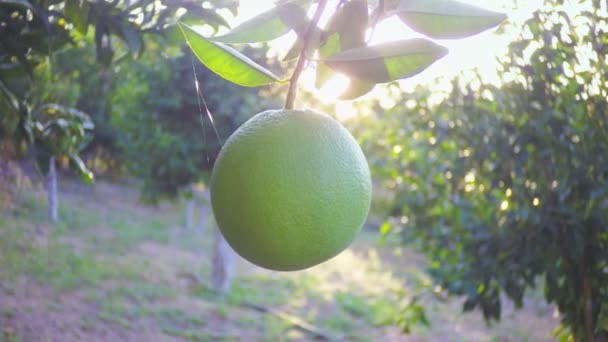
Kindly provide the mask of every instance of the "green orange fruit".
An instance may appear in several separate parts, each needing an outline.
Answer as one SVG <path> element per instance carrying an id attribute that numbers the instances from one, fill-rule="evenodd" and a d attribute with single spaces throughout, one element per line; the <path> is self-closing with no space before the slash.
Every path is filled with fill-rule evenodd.
<path id="1" fill-rule="evenodd" d="M 227 141 L 222 149 L 214 166 L 210 187 L 213 212 L 219 227 L 226 240 L 236 252 L 249 261 L 262 267 L 274 270 L 287 271 L 303 269 L 316 265 L 333 257 L 348 247 L 359 232 L 367 217 L 370 205 L 372 188 L 368 164 L 357 142 L 342 125 L 327 115 L 311 111 L 293 110 L 272 110 L 257 114 L 238 129 Z"/>

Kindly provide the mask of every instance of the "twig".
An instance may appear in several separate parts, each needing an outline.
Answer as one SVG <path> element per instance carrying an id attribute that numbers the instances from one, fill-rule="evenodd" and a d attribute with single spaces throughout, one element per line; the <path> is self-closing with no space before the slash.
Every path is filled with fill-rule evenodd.
<path id="1" fill-rule="evenodd" d="M 316 10 L 312 19 L 308 26 L 308 27 L 303 38 L 303 46 L 301 51 L 294 71 L 291 77 L 285 105 L 285 109 L 293 109 L 294 104 L 297 92 L 297 84 L 306 62 L 306 52 L 310 43 L 310 39 L 314 31 L 327 4 L 327 0 L 319 0 Z"/>
<path id="2" fill-rule="evenodd" d="M 368 38 L 367 42 L 369 43 L 369 42 L 372 38 L 375 32 L 377 24 L 384 15 L 385 13 L 385 1 L 383 0 L 379 0 L 379 2 L 378 7 L 374 10 L 372 23 L 371 24 L 371 32 Z"/>

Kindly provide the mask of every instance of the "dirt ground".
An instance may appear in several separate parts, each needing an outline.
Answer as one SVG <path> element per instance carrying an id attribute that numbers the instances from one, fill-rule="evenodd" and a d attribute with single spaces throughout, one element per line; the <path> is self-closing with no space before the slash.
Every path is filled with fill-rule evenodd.
<path id="1" fill-rule="evenodd" d="M 551 332 L 560 324 L 554 308 L 546 304 L 538 293 L 528 294 L 523 310 L 517 310 L 505 299 L 502 322 L 491 324 L 484 322 L 479 312 L 461 313 L 462 299 L 435 292 L 424 271 L 426 259 L 395 241 L 377 242 L 377 232 L 363 232 L 351 248 L 329 262 L 301 272 L 281 273 L 263 270 L 238 258 L 232 287 L 226 295 L 219 297 L 209 290 L 212 224 L 199 231 L 184 228 L 183 203 L 164 204 L 157 207 L 142 206 L 133 184 L 112 184 L 101 182 L 89 187 L 66 182 L 61 184 L 61 222 L 53 225 L 45 221 L 44 193 L 29 190 L 18 197 L 19 205 L 0 210 L 0 341 L 308 341 L 321 339 L 301 327 L 309 325 L 320 331 L 326 339 L 345 341 L 551 341 Z M 424 308 L 430 325 L 415 324 L 409 334 L 402 333 L 412 298 L 417 298 Z M 263 312 L 254 309 L 251 304 L 267 309 Z"/>

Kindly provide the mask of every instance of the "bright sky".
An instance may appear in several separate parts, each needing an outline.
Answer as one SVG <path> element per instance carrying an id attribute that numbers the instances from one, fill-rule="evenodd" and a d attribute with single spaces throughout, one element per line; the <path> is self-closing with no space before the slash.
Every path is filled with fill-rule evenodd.
<path id="1" fill-rule="evenodd" d="M 486 75 L 491 79 L 496 73 L 497 64 L 496 57 L 507 53 L 507 46 L 512 38 L 507 35 L 499 36 L 490 31 L 469 38 L 456 40 L 441 40 L 436 42 L 447 47 L 450 51 L 449 55 L 445 57 L 420 74 L 405 80 L 399 81 L 402 89 L 411 89 L 418 84 L 431 80 L 439 76 L 452 76 L 462 71 L 476 67 L 480 70 L 481 74 Z M 530 17 L 531 13 L 542 5 L 542 0 L 459 0 L 481 7 L 505 13 L 512 22 L 522 22 Z M 371 44 L 394 40 L 411 38 L 419 36 L 395 17 L 381 22 L 376 29 Z M 312 90 L 319 99 L 326 103 L 334 103 L 333 99 L 347 84 L 347 79 L 335 79 L 333 83 L 320 91 L 314 91 L 314 70 L 307 70 L 302 76 L 301 85 L 307 89 Z M 231 23 L 233 27 L 239 23 L 271 8 L 275 0 L 242 0 L 238 17 Z M 294 33 L 271 42 L 271 46 L 279 56 L 283 55 L 291 45 L 295 37 Z M 392 97 L 388 93 L 388 87 L 378 86 L 371 93 L 361 98 L 378 98 L 382 101 L 384 106 L 391 106 Z M 337 102 L 336 107 L 337 114 L 341 117 L 347 117 L 356 110 L 350 102 Z"/>

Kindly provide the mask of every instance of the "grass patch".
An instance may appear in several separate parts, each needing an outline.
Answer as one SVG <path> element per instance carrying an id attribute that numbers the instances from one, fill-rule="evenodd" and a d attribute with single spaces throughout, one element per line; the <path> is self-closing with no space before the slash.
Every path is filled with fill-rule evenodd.
<path id="1" fill-rule="evenodd" d="M 31 241 L 33 233 L 27 229 L 27 225 L 19 220 L 14 220 L 5 224 L 0 232 L 0 267 L 2 271 L 0 279 L 10 280 L 21 275 L 27 275 L 32 277 L 43 284 L 47 284 L 59 290 L 71 289 L 82 286 L 96 284 L 111 278 L 136 279 L 138 274 L 134 268 L 130 266 L 120 265 L 106 260 L 102 260 L 90 254 L 76 254 L 70 246 L 51 241 L 45 246 L 32 246 Z"/>
<path id="2" fill-rule="evenodd" d="M 125 250 L 144 241 L 153 241 L 163 243 L 168 243 L 169 237 L 168 224 L 165 222 L 157 219 L 141 220 L 134 220 L 122 217 L 124 218 L 119 218 L 112 224 L 112 228 L 116 236 L 115 240 L 112 241 L 113 249 Z"/>
<path id="3" fill-rule="evenodd" d="M 399 293 L 391 299 L 389 296 L 370 299 L 346 292 L 339 292 L 335 294 L 335 299 L 341 309 L 354 317 L 361 318 L 367 321 L 367 323 L 376 326 L 384 326 L 393 325 L 399 327 L 403 332 L 408 333 L 415 325 L 428 325 L 429 323 L 423 308 L 418 302 L 417 297 L 406 298 L 404 293 Z"/>
<path id="4" fill-rule="evenodd" d="M 87 295 L 87 299 L 92 302 L 100 305 L 100 312 L 105 314 L 131 318 L 145 316 L 154 316 L 158 315 L 153 309 L 149 309 L 145 304 L 158 300 L 174 298 L 177 293 L 175 289 L 170 288 L 155 284 L 139 281 L 135 282 L 117 285 L 105 291 L 101 291 L 96 289 L 91 289 Z"/>
<path id="5" fill-rule="evenodd" d="M 111 278 L 132 279 L 137 278 L 137 272 L 133 269 L 127 266 L 119 266 L 113 263 L 106 261 L 100 261 L 89 255 L 78 255 L 71 251 L 65 246 L 55 245 L 45 249 L 39 249 L 33 252 L 28 258 L 31 261 L 25 269 L 30 274 L 43 283 L 49 284 L 58 290 L 71 289 L 87 285 L 98 284 Z"/>
<path id="6" fill-rule="evenodd" d="M 132 326 L 131 325 L 128 320 L 125 319 L 121 317 L 108 312 L 103 311 L 98 314 L 99 319 L 100 319 L 107 322 L 118 324 L 125 328 L 129 328 Z"/>
<path id="7" fill-rule="evenodd" d="M 238 278 L 234 280 L 226 299 L 230 304 L 237 305 L 246 302 L 264 305 L 280 305 L 305 295 L 308 297 L 314 296 L 315 278 L 303 275 L 296 277 L 285 277 L 273 278 L 261 276 Z"/>
<path id="8" fill-rule="evenodd" d="M 263 323 L 263 329 L 265 340 L 272 341 L 287 341 L 286 336 L 286 332 L 290 329 L 290 324 L 283 320 L 272 316 L 268 315 L 264 316 Z"/>
<path id="9" fill-rule="evenodd" d="M 183 339 L 187 341 L 225 341 L 237 341 L 238 339 L 233 336 L 226 336 L 217 334 L 213 334 L 206 332 L 202 332 L 194 330 L 188 329 L 184 329 L 173 327 L 163 327 L 163 333 L 175 337 Z"/>
<path id="10" fill-rule="evenodd" d="M 19 336 L 16 332 L 12 331 L 0 331 L 0 341 L 3 342 L 20 342 L 21 340 Z"/>
<path id="11" fill-rule="evenodd" d="M 176 289 L 157 284 L 141 281 L 133 282 L 121 284 L 113 287 L 104 294 L 104 297 L 108 299 L 114 299 L 122 301 L 130 301 L 136 303 L 154 301 L 152 300 L 169 299 L 174 298 L 177 294 Z"/>
<path id="12" fill-rule="evenodd" d="M 200 316 L 196 316 L 186 312 L 180 309 L 172 308 L 158 308 L 149 311 L 148 316 L 153 317 L 163 322 L 169 322 L 178 325 L 183 325 L 200 327 L 205 326 L 207 322 L 204 318 Z"/>

